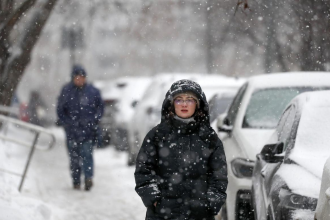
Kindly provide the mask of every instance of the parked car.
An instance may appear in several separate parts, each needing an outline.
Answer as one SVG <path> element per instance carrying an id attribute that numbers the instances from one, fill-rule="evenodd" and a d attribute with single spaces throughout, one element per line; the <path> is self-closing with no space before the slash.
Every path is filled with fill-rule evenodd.
<path id="1" fill-rule="evenodd" d="M 134 114 L 135 109 L 138 103 L 151 82 L 151 77 L 145 77 L 139 76 L 141 77 L 128 77 L 122 78 L 118 80 L 117 85 L 126 86 L 122 89 L 120 97 L 115 105 L 114 119 L 113 128 L 114 133 L 112 133 L 112 137 L 113 143 L 117 150 L 126 151 L 128 150 L 128 131 L 131 124 L 132 118 Z"/>
<path id="2" fill-rule="evenodd" d="M 135 110 L 137 103 L 144 93 L 144 91 L 149 85 L 151 81 L 150 77 L 122 77 L 107 81 L 96 81 L 93 83 L 101 92 L 102 98 L 105 105 L 103 118 L 102 116 L 101 121 L 101 125 L 103 136 L 104 145 L 108 145 L 110 144 L 115 145 L 116 149 L 121 150 L 127 150 L 127 130 L 130 125 L 132 116 Z"/>
<path id="3" fill-rule="evenodd" d="M 120 97 L 120 91 L 121 87 L 119 83 L 118 85 L 116 80 L 110 80 L 108 81 L 97 81 L 93 82 L 93 85 L 100 90 L 102 98 L 104 102 L 104 113 L 102 119 L 101 117 L 100 126 L 101 130 L 103 139 L 103 146 L 106 146 L 111 144 L 112 142 L 111 137 L 112 135 L 115 131 L 113 126 L 114 122 L 114 118 L 115 106 L 118 101 Z"/>
<path id="4" fill-rule="evenodd" d="M 309 219 L 314 219 L 314 213 L 319 195 L 321 182 L 322 169 L 327 159 L 330 155 L 330 150 L 329 146 L 330 140 L 330 91 L 322 91 L 320 92 L 308 92 L 298 96 L 290 102 L 288 106 L 284 111 L 271 138 L 263 148 L 257 158 L 253 173 L 252 184 L 253 205 L 255 212 L 255 219 L 259 220 L 268 219 L 280 220 Z M 329 215 L 328 217 L 323 219 L 329 219 Z"/>
<path id="5" fill-rule="evenodd" d="M 285 107 L 294 97 L 303 92 L 326 89 L 329 89 L 330 81 L 330 73 L 283 73 L 254 76 L 248 79 L 246 83 L 240 88 L 226 114 L 220 115 L 218 119 L 217 126 L 219 130 L 219 136 L 223 142 L 227 160 L 229 184 L 227 190 L 227 200 L 220 213 L 222 219 L 236 220 L 237 219 L 253 219 L 254 215 L 252 209 L 251 198 L 252 174 L 256 156 L 260 152 L 266 141 L 270 138 Z"/>
<path id="6" fill-rule="evenodd" d="M 330 157 L 329 157 L 326 162 L 323 169 L 323 173 L 322 175 L 320 191 L 317 204 L 315 215 L 315 219 L 320 220 L 326 220 L 330 219 Z M 328 120 L 328 126 L 330 122 Z M 329 133 L 329 127 L 327 130 L 328 130 Z"/>
<path id="7" fill-rule="evenodd" d="M 161 121 L 161 107 L 167 91 L 174 82 L 181 79 L 189 79 L 198 82 L 203 89 L 207 99 L 209 99 L 215 94 L 220 92 L 237 90 L 245 81 L 244 79 L 233 78 L 220 75 L 192 74 L 183 74 L 177 73 L 175 74 L 160 74 L 155 76 L 150 86 L 147 90 L 138 107 L 133 118 L 129 136 L 130 138 L 128 165 L 133 165 L 143 140 L 149 130 L 150 130 Z"/>

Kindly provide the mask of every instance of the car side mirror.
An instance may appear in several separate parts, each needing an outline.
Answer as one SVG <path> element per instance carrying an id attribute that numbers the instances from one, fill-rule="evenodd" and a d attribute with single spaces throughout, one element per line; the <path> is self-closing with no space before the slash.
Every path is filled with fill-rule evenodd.
<path id="1" fill-rule="evenodd" d="M 283 161 L 284 157 L 282 153 L 283 153 L 284 146 L 283 142 L 279 142 L 279 143 L 265 145 L 262 150 L 260 154 L 262 159 L 266 161 L 268 163 L 277 163 Z"/>
<path id="2" fill-rule="evenodd" d="M 229 133 L 231 132 L 233 128 L 231 124 L 230 126 L 229 119 L 227 118 L 227 114 L 223 113 L 225 114 L 221 114 L 217 119 L 217 126 L 218 132 L 222 132 Z"/>

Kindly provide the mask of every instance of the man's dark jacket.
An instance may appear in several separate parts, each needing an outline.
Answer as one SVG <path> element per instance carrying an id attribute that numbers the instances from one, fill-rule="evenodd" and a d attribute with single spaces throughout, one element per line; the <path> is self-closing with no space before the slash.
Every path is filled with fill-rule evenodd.
<path id="1" fill-rule="evenodd" d="M 65 129 L 67 136 L 68 140 L 73 140 L 79 142 L 93 140 L 97 137 L 97 131 L 99 122 L 103 114 L 104 107 L 102 99 L 99 90 L 90 84 L 85 84 L 82 88 L 75 86 L 73 82 L 71 82 L 64 86 L 58 100 L 57 112 L 59 120 L 59 124 L 63 125 Z"/>
<path id="2" fill-rule="evenodd" d="M 146 220 L 161 220 L 165 219 L 178 220 L 188 219 L 191 220 L 212 220 L 226 200 L 227 176 L 227 169 L 225 155 L 222 143 L 215 132 L 210 126 L 208 118 L 208 105 L 204 94 L 198 84 L 188 80 L 180 80 L 172 85 L 165 98 L 162 111 L 162 122 L 150 131 L 145 138 L 137 158 L 135 175 L 136 185 L 136 190 L 147 209 Z M 205 115 L 195 115 L 196 122 L 185 123 L 179 120 L 169 117 L 169 111 L 174 95 L 187 91 L 193 91 L 201 101 L 200 111 Z M 152 204 L 157 203 L 156 207 Z"/>

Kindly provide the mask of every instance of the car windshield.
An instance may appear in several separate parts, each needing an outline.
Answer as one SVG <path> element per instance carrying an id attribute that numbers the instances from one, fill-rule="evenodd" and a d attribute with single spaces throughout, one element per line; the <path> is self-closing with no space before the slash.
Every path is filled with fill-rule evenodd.
<path id="1" fill-rule="evenodd" d="M 271 129 L 275 128 L 280 117 L 283 111 L 286 106 L 294 97 L 303 92 L 319 90 L 327 90 L 330 88 L 310 87 L 286 87 L 282 88 L 278 88 L 264 89 L 258 90 L 253 93 L 247 108 L 244 118 L 242 128 L 248 128 Z"/>

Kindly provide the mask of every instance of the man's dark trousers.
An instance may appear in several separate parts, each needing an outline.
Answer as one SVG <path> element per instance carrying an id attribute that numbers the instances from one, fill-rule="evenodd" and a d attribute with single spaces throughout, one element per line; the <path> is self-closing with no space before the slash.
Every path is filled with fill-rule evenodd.
<path id="1" fill-rule="evenodd" d="M 89 179 L 93 177 L 93 171 L 94 173 L 93 165 L 94 167 L 93 160 L 93 141 L 77 142 L 70 140 L 68 142 L 68 148 L 70 159 L 70 165 L 71 175 L 73 180 L 73 184 L 76 185 L 80 185 L 80 180 L 81 172 L 83 171 L 85 178 L 85 179 Z"/>

